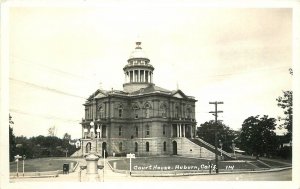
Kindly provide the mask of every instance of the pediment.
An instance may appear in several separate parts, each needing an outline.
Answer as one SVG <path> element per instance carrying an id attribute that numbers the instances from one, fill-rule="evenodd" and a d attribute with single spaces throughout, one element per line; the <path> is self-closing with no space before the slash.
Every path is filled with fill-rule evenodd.
<path id="1" fill-rule="evenodd" d="M 177 93 L 172 96 L 179 98 L 184 98 L 181 94 Z"/>
<path id="2" fill-rule="evenodd" d="M 108 96 L 103 93 L 99 92 L 95 97 L 96 98 L 102 98 Z"/>
<path id="3" fill-rule="evenodd" d="M 172 96 L 178 98 L 187 98 L 185 94 L 180 90 L 176 91 Z"/>

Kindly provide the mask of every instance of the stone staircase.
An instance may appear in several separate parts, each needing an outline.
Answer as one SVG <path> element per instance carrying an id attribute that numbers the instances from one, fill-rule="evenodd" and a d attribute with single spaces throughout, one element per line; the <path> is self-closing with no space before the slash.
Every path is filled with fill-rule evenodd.
<path id="1" fill-rule="evenodd" d="M 82 157 L 83 153 L 82 155 L 82 149 L 80 148 L 69 157 Z"/>
<path id="2" fill-rule="evenodd" d="M 189 140 L 195 144 L 197 144 L 199 146 L 203 147 L 208 150 L 214 153 L 215 153 L 215 147 L 212 145 L 199 138 L 192 138 L 194 139 L 189 138 Z M 220 156 L 222 151 L 222 155 L 226 161 L 226 159 L 229 159 L 231 160 L 234 159 L 236 158 L 234 157 L 229 153 L 228 153 L 225 151 L 218 148 L 217 150 L 217 154 Z"/>

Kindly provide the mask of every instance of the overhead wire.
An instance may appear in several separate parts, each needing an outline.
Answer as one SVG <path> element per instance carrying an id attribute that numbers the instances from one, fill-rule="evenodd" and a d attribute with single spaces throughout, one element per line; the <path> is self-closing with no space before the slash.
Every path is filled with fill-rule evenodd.
<path id="1" fill-rule="evenodd" d="M 16 113 L 21 114 L 37 117 L 41 117 L 47 119 L 55 120 L 59 120 L 65 122 L 74 122 L 78 123 L 82 120 L 70 119 L 66 119 L 62 117 L 55 116 L 51 116 L 47 115 L 39 114 L 23 111 L 18 109 L 10 108 L 9 111 L 12 112 Z"/>
<path id="2" fill-rule="evenodd" d="M 87 100 L 86 99 L 88 98 L 79 95 L 70 93 L 65 91 L 52 88 L 34 83 L 29 82 L 22 80 L 20 80 L 10 77 L 9 80 L 15 82 L 20 83 L 27 86 L 56 93 L 59 94 Z M 78 78 L 91 80 L 93 78 L 88 78 L 88 77 L 76 74 L 51 67 L 44 65 L 45 64 L 33 63 L 34 62 L 13 56 L 12 56 L 12 58 L 18 59 L 22 61 L 23 61 L 23 63 L 19 63 L 15 61 L 10 61 L 13 63 L 21 64 L 34 65 L 39 67 L 44 68 L 53 72 L 61 74 L 66 77 L 66 75 Z M 267 67 L 260 69 L 255 69 L 253 70 L 236 73 L 219 74 L 204 76 L 206 75 L 200 76 L 203 77 L 226 77 L 234 75 L 246 74 L 259 72 L 264 71 L 282 70 L 290 68 L 290 66 L 281 66 L 279 67 Z M 49 119 L 54 119 L 56 118 L 62 120 L 69 120 L 67 119 L 57 117 L 49 116 L 34 114 L 14 109 L 9 109 L 12 111 L 18 113 L 29 115 L 33 115 L 38 116 Z M 209 113 L 207 112 L 201 112 L 202 114 L 205 113 Z M 196 113 L 201 113 L 198 111 L 196 111 Z"/>

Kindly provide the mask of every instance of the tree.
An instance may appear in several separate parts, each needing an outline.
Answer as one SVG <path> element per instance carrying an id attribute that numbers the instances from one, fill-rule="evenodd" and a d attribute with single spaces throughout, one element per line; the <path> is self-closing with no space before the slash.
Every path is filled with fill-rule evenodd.
<path id="1" fill-rule="evenodd" d="M 67 141 L 71 140 L 71 135 L 67 133 L 65 133 L 63 137 L 63 140 L 67 140 Z"/>
<path id="2" fill-rule="evenodd" d="M 209 121 L 199 125 L 201 126 L 197 128 L 197 134 L 199 137 L 200 138 L 209 143 L 213 145 L 215 144 L 215 132 L 218 131 L 218 141 L 219 139 L 222 143 L 223 144 L 222 149 L 229 152 L 230 151 L 232 151 L 232 140 L 234 140 L 238 135 L 238 131 L 234 131 L 224 124 L 220 122 L 218 122 L 216 126 L 215 121 Z"/>
<path id="3" fill-rule="evenodd" d="M 292 141 L 292 134 L 293 110 L 293 92 L 291 91 L 283 91 L 283 96 L 280 96 L 276 99 L 278 103 L 277 105 L 283 109 L 285 117 L 279 117 L 279 121 L 283 120 L 284 121 L 280 126 L 280 128 L 284 128 L 287 130 L 287 134 L 286 134 L 290 141 L 291 139 Z"/>
<path id="4" fill-rule="evenodd" d="M 281 120 L 285 121 L 280 126 L 280 128 L 284 128 L 288 131 L 287 132 L 286 136 L 289 141 L 292 141 L 293 119 L 293 92 L 290 90 L 286 91 L 283 91 L 283 96 L 280 96 L 276 99 L 278 103 L 276 104 L 283 109 L 285 117 L 278 117 L 280 122 Z M 291 67 L 289 70 L 289 72 L 292 76 L 293 75 L 293 71 Z"/>
<path id="5" fill-rule="evenodd" d="M 52 128 L 51 126 L 48 130 L 48 136 L 50 136 L 54 137 L 55 135 L 56 129 L 54 125 Z"/>
<path id="6" fill-rule="evenodd" d="M 268 117 L 269 116 L 265 115 L 261 117 L 257 116 L 254 117 L 252 116 L 248 118 L 243 122 L 241 131 L 240 136 L 240 143 L 241 141 L 240 148 L 245 151 L 246 151 L 247 154 L 252 154 L 257 156 L 257 157 L 265 155 L 269 156 L 275 154 L 277 147 L 278 147 L 276 135 L 275 131 L 276 127 L 276 119 L 272 118 L 268 118 Z"/>
<path id="7" fill-rule="evenodd" d="M 15 124 L 14 123 L 12 120 L 12 117 L 9 113 L 9 160 L 12 161 L 14 160 L 14 156 L 16 152 L 16 146 L 15 135 L 13 133 L 13 127 L 12 129 L 11 124 Z"/>

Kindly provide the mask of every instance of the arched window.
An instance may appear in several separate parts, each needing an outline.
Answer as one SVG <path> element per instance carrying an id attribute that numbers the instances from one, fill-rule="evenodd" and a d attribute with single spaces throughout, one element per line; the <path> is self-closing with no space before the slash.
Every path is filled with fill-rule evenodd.
<path id="1" fill-rule="evenodd" d="M 137 119 L 138 118 L 138 114 L 139 106 L 136 104 L 134 104 L 132 108 L 134 113 L 134 118 Z"/>
<path id="2" fill-rule="evenodd" d="M 119 145 L 119 150 L 121 153 L 122 149 L 122 142 L 120 142 Z"/>
<path id="3" fill-rule="evenodd" d="M 91 143 L 89 141 L 86 145 L 86 153 L 89 153 L 91 150 Z"/>
<path id="4" fill-rule="evenodd" d="M 166 149 L 166 142 L 164 142 L 163 145 L 163 150 L 165 153 Z"/>
<path id="5" fill-rule="evenodd" d="M 149 142 L 146 142 L 146 152 L 149 152 Z"/>
<path id="6" fill-rule="evenodd" d="M 149 118 L 150 117 L 150 113 L 151 105 L 148 103 L 146 103 L 144 107 L 145 111 L 145 118 Z"/>
<path id="7" fill-rule="evenodd" d="M 118 108 L 119 118 L 122 118 L 123 114 L 123 105 L 121 103 Z"/>
<path id="8" fill-rule="evenodd" d="M 189 106 L 186 111 L 186 118 L 191 118 L 191 108 Z"/>
<path id="9" fill-rule="evenodd" d="M 145 109 L 145 118 L 149 118 L 150 111 L 148 110 L 150 109 Z"/>
<path id="10" fill-rule="evenodd" d="M 98 118 L 100 119 L 104 118 L 104 110 L 102 106 L 99 106 L 98 109 Z"/>
<path id="11" fill-rule="evenodd" d="M 138 152 L 138 144 L 139 143 L 135 142 L 135 152 Z"/>

